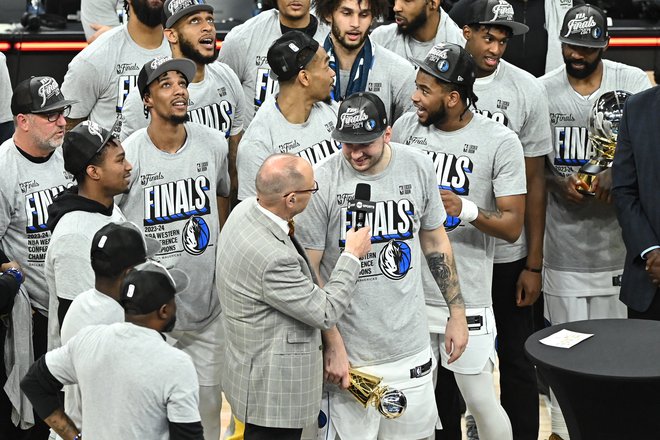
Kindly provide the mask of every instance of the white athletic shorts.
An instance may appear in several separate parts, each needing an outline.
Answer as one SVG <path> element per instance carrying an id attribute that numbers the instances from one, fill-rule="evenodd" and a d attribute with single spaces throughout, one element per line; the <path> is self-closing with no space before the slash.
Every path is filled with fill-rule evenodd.
<path id="1" fill-rule="evenodd" d="M 489 359 L 495 366 L 496 360 L 495 340 L 497 335 L 494 315 L 492 307 L 484 307 L 480 308 L 466 308 L 466 315 L 468 322 L 469 337 L 467 347 L 459 359 L 448 365 L 449 354 L 446 353 L 444 345 L 444 334 L 431 333 L 431 345 L 435 357 L 440 359 L 442 366 L 455 373 L 472 375 L 481 373 Z M 447 316 L 441 321 L 445 323 L 449 316 L 449 312 L 447 308 L 438 308 L 439 310 L 444 309 Z"/>
<path id="2" fill-rule="evenodd" d="M 224 348 L 224 332 L 220 313 L 216 318 L 209 323 L 206 327 L 195 331 L 174 331 L 169 334 L 168 342 L 190 355 L 197 371 L 199 384 L 201 386 L 214 386 L 221 385 L 221 371 Z"/>
<path id="3" fill-rule="evenodd" d="M 627 308 L 619 299 L 620 281 L 623 270 L 619 270 L 591 273 L 559 271 L 545 268 L 543 276 L 544 308 L 545 318 L 553 325 L 569 322 L 592 319 L 619 318 L 627 318 Z"/>
<path id="4" fill-rule="evenodd" d="M 428 347 L 419 353 L 394 362 L 373 366 L 359 367 L 360 371 L 383 378 L 381 385 L 402 391 L 407 399 L 407 407 L 403 415 L 395 419 L 387 419 L 372 405 L 366 408 L 348 391 L 323 391 L 322 410 L 327 417 L 327 425 L 319 431 L 318 440 L 417 440 L 432 435 L 436 429 L 441 429 L 435 401 L 431 370 L 436 369 L 436 362 L 432 354 L 432 349 Z M 430 368 L 420 368 L 430 363 Z M 419 377 L 411 378 L 414 374 Z"/>

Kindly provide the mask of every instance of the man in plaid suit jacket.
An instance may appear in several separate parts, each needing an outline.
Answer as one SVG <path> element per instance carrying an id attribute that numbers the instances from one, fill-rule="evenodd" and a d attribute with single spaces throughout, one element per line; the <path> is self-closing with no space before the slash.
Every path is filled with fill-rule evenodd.
<path id="1" fill-rule="evenodd" d="M 218 243 L 217 280 L 223 312 L 223 322 L 226 332 L 226 358 L 223 374 L 223 388 L 235 416 L 245 424 L 245 439 L 300 439 L 302 428 L 315 422 L 320 408 L 323 367 L 320 329 L 329 329 L 336 323 L 350 303 L 360 268 L 359 259 L 370 250 L 370 227 L 348 232 L 345 250 L 336 265 L 331 277 L 323 289 L 315 284 L 315 277 L 304 252 L 293 234 L 293 217 L 304 210 L 313 194 L 318 190 L 311 165 L 303 159 L 289 154 L 278 154 L 267 159 L 261 167 L 256 178 L 257 198 L 248 198 L 236 207 L 225 224 Z"/>

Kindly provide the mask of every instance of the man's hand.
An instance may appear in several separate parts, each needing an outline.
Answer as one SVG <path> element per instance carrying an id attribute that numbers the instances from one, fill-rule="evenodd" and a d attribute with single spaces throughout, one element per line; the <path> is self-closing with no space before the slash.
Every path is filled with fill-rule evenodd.
<path id="1" fill-rule="evenodd" d="M 9 269 L 11 268 L 15 268 L 22 272 L 23 272 L 22 268 L 21 267 L 17 261 L 11 261 L 0 265 L 0 272 L 4 272 Z"/>
<path id="2" fill-rule="evenodd" d="M 447 214 L 454 217 L 458 217 L 462 210 L 462 201 L 460 197 L 451 191 L 447 190 L 440 190 L 441 197 L 445 210 Z"/>
<path id="3" fill-rule="evenodd" d="M 611 168 L 609 168 L 604 171 L 598 174 L 592 183 L 592 187 L 594 190 L 596 198 L 608 204 L 612 203 L 612 198 L 611 191 L 612 183 Z"/>
<path id="4" fill-rule="evenodd" d="M 660 249 L 655 249 L 646 254 L 646 264 L 645 268 L 653 284 L 657 285 L 660 284 Z"/>
<path id="5" fill-rule="evenodd" d="M 347 389 L 350 383 L 349 372 L 350 365 L 345 347 L 342 338 L 338 331 L 334 328 L 325 332 L 323 337 L 324 345 L 323 360 L 324 358 L 324 381 L 338 386 L 342 389 Z"/>
<path id="6" fill-rule="evenodd" d="M 589 190 L 589 186 L 584 182 L 578 179 L 576 174 L 574 174 L 564 177 L 558 177 L 557 180 L 558 185 L 565 199 L 572 202 L 577 203 L 582 203 L 585 199 L 585 195 L 578 192 L 577 188 L 581 188 L 585 190 Z"/>
<path id="7" fill-rule="evenodd" d="M 371 229 L 369 226 L 365 226 L 356 231 L 354 228 L 347 232 L 345 246 L 345 250 L 356 257 L 361 258 L 367 254 L 371 249 Z"/>
<path id="8" fill-rule="evenodd" d="M 90 44 L 100 36 L 100 35 L 109 30 L 113 28 L 110 26 L 94 23 L 89 26 L 96 32 L 87 40 Z"/>
<path id="9" fill-rule="evenodd" d="M 542 280 L 541 273 L 537 273 L 526 270 L 523 270 L 520 274 L 516 286 L 516 305 L 519 307 L 524 307 L 533 305 L 537 300 L 541 292 L 541 282 Z"/>
<path id="10" fill-rule="evenodd" d="M 456 308 L 452 310 L 451 318 L 448 320 L 445 331 L 445 348 L 446 352 L 449 356 L 448 363 L 449 364 L 457 360 L 462 355 L 466 348 L 468 340 L 468 328 L 464 309 Z"/>

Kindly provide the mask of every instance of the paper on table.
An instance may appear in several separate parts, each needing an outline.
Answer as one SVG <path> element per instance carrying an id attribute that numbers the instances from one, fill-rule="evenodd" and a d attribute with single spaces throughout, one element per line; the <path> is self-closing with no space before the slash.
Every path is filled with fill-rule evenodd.
<path id="1" fill-rule="evenodd" d="M 593 334 L 587 334 L 570 331 L 570 330 L 563 329 L 539 341 L 540 342 L 546 345 L 551 346 L 562 348 L 570 348 L 579 343 L 593 336 Z"/>

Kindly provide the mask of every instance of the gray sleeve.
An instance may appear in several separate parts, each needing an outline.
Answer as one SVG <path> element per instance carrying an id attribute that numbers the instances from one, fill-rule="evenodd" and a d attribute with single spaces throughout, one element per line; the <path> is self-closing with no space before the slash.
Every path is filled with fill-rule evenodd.
<path id="1" fill-rule="evenodd" d="M 399 143 L 405 145 L 405 131 L 406 127 L 403 119 L 398 119 L 392 126 L 392 133 L 391 142 Z"/>
<path id="2" fill-rule="evenodd" d="M 69 118 L 74 119 L 85 118 L 89 116 L 98 99 L 102 93 L 100 86 L 102 76 L 93 65 L 81 58 L 77 55 L 71 62 L 65 75 L 61 89 L 62 94 L 69 100 L 76 100 L 79 102 L 72 105 Z"/>
<path id="3" fill-rule="evenodd" d="M 231 90 L 231 92 L 236 99 L 236 105 L 235 105 L 231 131 L 229 136 L 237 135 L 246 129 L 245 122 L 245 113 L 247 105 L 245 95 L 240 82 L 236 74 L 231 69 L 227 69 L 228 73 L 227 77 L 228 81 L 228 86 Z"/>
<path id="4" fill-rule="evenodd" d="M 524 157 L 535 157 L 544 156 L 552 152 L 552 134 L 549 116 L 549 111 L 547 94 L 545 88 L 538 82 L 535 87 L 531 87 L 525 90 L 525 101 L 531 104 L 524 124 L 521 128 L 519 135 L 519 139 L 523 147 Z"/>
<path id="5" fill-rule="evenodd" d="M 63 299 L 72 300 L 79 294 L 84 291 L 94 287 L 94 274 L 91 267 L 90 260 L 90 245 L 89 241 L 79 234 L 69 234 L 61 236 L 56 248 L 52 250 L 53 272 L 57 289 L 56 296 Z"/>
<path id="6" fill-rule="evenodd" d="M 405 62 L 406 63 L 395 67 L 397 73 L 394 78 L 400 78 L 400 81 L 394 81 L 392 86 L 393 88 L 393 98 L 394 110 L 390 124 L 396 121 L 405 113 L 413 109 L 412 95 L 415 91 L 416 87 L 415 83 L 416 75 L 416 71 L 412 64 Z"/>
<path id="7" fill-rule="evenodd" d="M 68 342 L 68 343 L 45 354 L 45 360 L 48 369 L 54 378 L 64 385 L 69 385 L 76 384 L 78 381 L 73 360 L 72 346 L 80 339 L 83 333 L 79 333 L 79 334 Z"/>
<path id="8" fill-rule="evenodd" d="M 10 106 L 11 98 L 13 93 L 9 74 L 6 62 L 6 58 L 4 54 L 0 53 L 0 123 L 12 121 L 13 117 Z"/>
<path id="9" fill-rule="evenodd" d="M 147 127 L 149 123 L 149 119 L 144 114 L 144 105 L 141 97 L 138 88 L 134 87 L 129 93 L 123 105 L 121 113 L 122 115 L 122 120 L 120 138 L 122 142 L 130 135 L 139 129 Z"/>
<path id="10" fill-rule="evenodd" d="M 428 230 L 433 230 L 442 226 L 447 216 L 444 206 L 441 199 L 437 184 L 437 179 L 434 171 L 432 162 L 426 158 L 423 171 L 418 174 L 425 179 L 423 183 L 426 190 L 425 192 L 426 204 L 421 216 L 421 229 Z"/>
<path id="11" fill-rule="evenodd" d="M 249 130 L 243 137 L 239 145 L 237 156 L 238 190 L 238 200 L 244 200 L 249 197 L 256 195 L 255 179 L 259 169 L 267 157 L 272 154 L 271 148 L 264 140 L 253 137 L 256 133 L 256 128 L 253 130 Z"/>
<path id="12" fill-rule="evenodd" d="M 202 420 L 199 413 L 199 385 L 195 368 L 189 356 L 185 354 L 185 357 L 181 356 L 180 359 L 173 363 L 168 379 L 169 388 L 167 394 L 167 418 L 170 422 L 179 423 L 190 423 Z"/>
<path id="13" fill-rule="evenodd" d="M 386 47 L 387 39 L 386 25 L 381 25 L 373 30 L 368 37 L 372 40 L 371 41 L 384 47 Z"/>
<path id="14" fill-rule="evenodd" d="M 236 33 L 230 31 L 227 35 L 224 40 L 218 56 L 218 61 L 227 64 L 236 74 L 241 82 L 246 81 L 246 66 L 245 64 L 247 60 L 246 51 L 243 42 L 240 38 L 236 37 Z"/>
<path id="15" fill-rule="evenodd" d="M 630 74 L 627 82 L 630 86 L 630 90 L 626 90 L 634 94 L 653 87 L 653 86 L 648 76 L 645 72 L 640 69 L 635 68 Z"/>
<path id="16" fill-rule="evenodd" d="M 217 176 L 216 179 L 216 196 L 228 197 L 230 192 L 230 180 L 228 170 L 228 147 L 227 140 L 222 136 L 218 136 L 219 145 L 217 146 L 216 163 Z"/>
<path id="17" fill-rule="evenodd" d="M 89 26 L 92 24 L 99 24 L 109 26 L 116 26 L 120 25 L 117 13 L 118 0 L 81 0 L 80 18 L 82 23 L 86 39 L 89 39 L 96 31 Z"/>
<path id="18" fill-rule="evenodd" d="M 495 154 L 493 174 L 493 190 L 495 197 L 499 197 L 526 194 L 526 183 L 525 166 L 522 146 L 515 133 L 510 132 L 502 141 Z"/>

